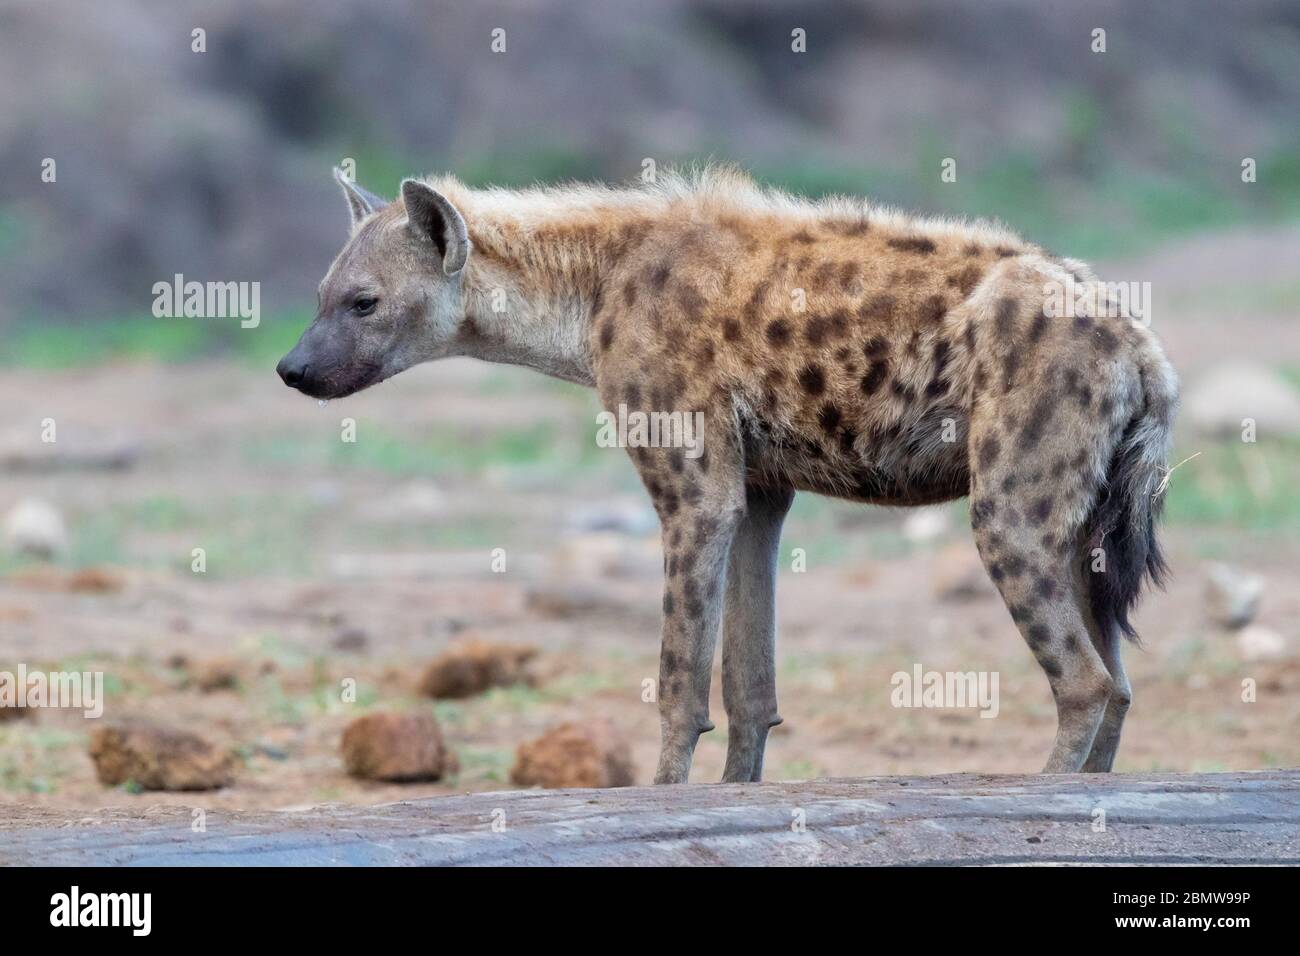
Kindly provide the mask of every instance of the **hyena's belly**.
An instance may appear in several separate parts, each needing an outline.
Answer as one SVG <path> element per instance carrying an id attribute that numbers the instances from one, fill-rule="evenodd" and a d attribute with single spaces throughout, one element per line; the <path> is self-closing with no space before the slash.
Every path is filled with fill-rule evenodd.
<path id="1" fill-rule="evenodd" d="M 896 505 L 922 505 L 948 501 L 968 495 L 970 479 L 968 460 L 966 412 L 951 407 L 937 406 L 913 411 L 887 426 L 862 432 L 840 423 L 831 437 L 819 426 L 817 430 L 759 420 L 746 429 L 746 460 L 749 479 L 755 483 L 877 504 Z"/>

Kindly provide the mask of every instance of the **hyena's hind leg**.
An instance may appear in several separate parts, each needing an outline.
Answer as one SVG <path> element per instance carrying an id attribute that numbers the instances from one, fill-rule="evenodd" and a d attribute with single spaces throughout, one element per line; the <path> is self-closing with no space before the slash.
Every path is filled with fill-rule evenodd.
<path id="1" fill-rule="evenodd" d="M 1126 616 L 1147 577 L 1159 584 L 1165 568 L 1155 538 L 1159 483 L 1166 461 L 1177 394 L 1176 379 L 1149 332 L 1126 318 L 1083 316 L 1049 318 L 1040 308 L 1043 278 L 1060 278 L 1038 266 L 1013 266 L 975 307 L 993 321 L 969 326 L 975 365 L 970 438 L 972 527 L 983 559 L 1020 630 L 1049 679 L 1058 709 L 1058 734 L 1045 769 L 1049 772 L 1110 769 L 1131 695 L 1119 656 L 1120 635 L 1135 636 Z M 1095 574 L 1090 564 L 1099 552 L 1104 565 Z"/>
<path id="2" fill-rule="evenodd" d="M 972 521 L 977 547 L 989 573 L 1001 593 L 1015 623 L 1048 678 L 1057 707 L 1059 729 L 1044 772 L 1075 772 L 1082 768 L 1091 750 L 1115 687 L 1110 674 L 1094 646 L 1086 586 L 1073 546 L 1067 552 L 1057 541 L 1064 515 L 1055 515 L 1048 488 L 1027 488 L 1028 500 L 1009 489 L 1005 493 L 1000 490 L 1021 468 L 1017 464 L 1004 470 L 991 467 L 972 479 Z M 980 443 L 987 458 L 999 439 L 985 434 Z M 1072 544 L 1076 536 L 1067 532 L 1066 537 Z"/>
<path id="3" fill-rule="evenodd" d="M 781 526 L 795 496 L 791 489 L 774 490 L 746 487 L 746 514 L 735 531 L 729 556 L 724 607 L 722 666 L 723 699 L 728 719 L 728 746 L 723 782 L 756 782 L 761 780 L 765 747 L 769 730 L 782 721 L 777 711 L 775 668 L 775 591 Z"/>
<path id="4" fill-rule="evenodd" d="M 1112 679 L 1114 686 L 1091 750 L 1082 768 L 1086 772 L 1109 772 L 1112 768 L 1120 740 L 1123 724 L 1132 700 L 1132 690 L 1121 659 L 1122 636 L 1117 628 L 1108 628 L 1106 633 L 1100 635 L 1100 642 L 1097 649 Z"/>

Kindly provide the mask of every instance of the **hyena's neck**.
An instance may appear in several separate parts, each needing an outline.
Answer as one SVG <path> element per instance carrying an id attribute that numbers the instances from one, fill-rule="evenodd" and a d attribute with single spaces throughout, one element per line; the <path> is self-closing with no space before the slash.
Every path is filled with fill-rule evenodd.
<path id="1" fill-rule="evenodd" d="M 590 338 L 593 312 L 598 310 L 602 279 L 610 263 L 618 235 L 598 213 L 590 210 L 570 217 L 561 209 L 535 211 L 502 208 L 497 213 L 487 204 L 478 208 L 470 191 L 465 212 L 473 245 L 465 280 L 466 319 L 457 340 L 457 352 L 488 361 L 526 366 L 555 377 L 585 385 L 594 385 Z"/>

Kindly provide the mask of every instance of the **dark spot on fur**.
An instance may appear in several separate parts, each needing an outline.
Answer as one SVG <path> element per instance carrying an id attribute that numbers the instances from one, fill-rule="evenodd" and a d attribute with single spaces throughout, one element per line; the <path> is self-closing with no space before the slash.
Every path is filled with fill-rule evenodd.
<path id="1" fill-rule="evenodd" d="M 1031 324 L 1028 336 L 1028 340 L 1032 343 L 1038 342 L 1044 334 L 1047 328 L 1049 321 L 1049 317 L 1040 312 L 1034 319 Z"/>
<path id="2" fill-rule="evenodd" d="M 726 319 L 723 324 L 723 336 L 726 341 L 735 342 L 741 337 L 741 326 L 735 319 Z"/>
<path id="3" fill-rule="evenodd" d="M 882 293 L 863 303 L 859 310 L 859 316 L 861 320 L 887 321 L 893 319 L 896 306 L 896 299 L 891 295 Z"/>
<path id="4" fill-rule="evenodd" d="M 888 360 L 880 359 L 872 362 L 867 372 L 861 380 L 861 389 L 864 394 L 871 395 L 877 392 L 888 376 L 889 372 Z"/>
<path id="5" fill-rule="evenodd" d="M 1021 449 L 1030 449 L 1036 446 L 1043 436 L 1055 413 L 1057 406 L 1056 401 L 1048 397 L 1040 400 L 1031 412 L 1027 421 L 1019 434 L 1018 445 Z"/>
<path id="6" fill-rule="evenodd" d="M 789 343 L 791 335 L 791 331 L 788 323 L 783 319 L 778 319 L 768 325 L 766 329 L 766 336 L 769 343 L 774 346 L 783 347 Z"/>
<path id="7" fill-rule="evenodd" d="M 815 241 L 812 235 L 806 230 L 801 230 L 791 235 L 791 241 L 796 243 L 805 244 L 809 244 Z"/>
<path id="8" fill-rule="evenodd" d="M 969 296 L 982 277 L 982 270 L 974 265 L 969 265 L 960 271 L 947 277 L 947 284 L 957 289 L 963 297 Z"/>
<path id="9" fill-rule="evenodd" d="M 1039 526 L 1046 522 L 1052 511 L 1053 507 L 1053 500 L 1049 497 L 1043 497 L 1034 502 L 1029 508 L 1027 512 L 1027 516 L 1032 525 Z"/>
<path id="10" fill-rule="evenodd" d="M 1027 565 L 1024 559 L 1017 554 L 1011 553 L 1004 556 L 1002 563 L 1004 569 L 1009 576 L 1017 577 L 1025 571 Z"/>
<path id="11" fill-rule="evenodd" d="M 1098 326 L 1097 334 L 1094 341 L 1098 348 L 1106 354 L 1114 354 L 1118 348 L 1120 343 L 1118 338 L 1110 328 L 1103 324 Z"/>
<path id="12" fill-rule="evenodd" d="M 886 355 L 888 351 L 888 341 L 882 336 L 875 336 L 863 345 L 864 356 L 870 359 L 880 358 Z"/>
<path id="13" fill-rule="evenodd" d="M 1010 340 L 1015 332 L 1015 321 L 1017 310 L 1017 303 L 1013 298 L 1004 297 L 997 302 L 995 314 L 995 328 L 998 335 L 1002 340 Z"/>
<path id="14" fill-rule="evenodd" d="M 601 325 L 600 336 L 600 347 L 602 351 L 608 350 L 614 340 L 615 332 L 615 327 L 612 320 L 608 320 Z"/>
<path id="15" fill-rule="evenodd" d="M 828 433 L 833 433 L 838 427 L 841 421 L 842 414 L 839 408 L 828 403 L 823 405 L 819 413 L 818 421 L 822 430 Z"/>
<path id="16" fill-rule="evenodd" d="M 929 297 L 920 305 L 919 320 L 924 323 L 933 325 L 941 322 L 947 310 L 947 306 L 943 296 L 935 294 Z"/>
<path id="17" fill-rule="evenodd" d="M 674 612 L 674 599 L 672 593 L 666 590 L 663 599 L 663 612 L 665 617 L 671 617 Z"/>
<path id="18" fill-rule="evenodd" d="M 899 251 L 917 254 L 933 254 L 936 249 L 935 243 L 927 237 L 904 237 L 900 238 L 892 238 L 887 241 L 888 246 Z"/>
<path id="19" fill-rule="evenodd" d="M 1018 351 L 1012 350 L 1004 357 L 1003 370 L 1003 394 L 1009 392 L 1014 386 L 1016 373 L 1018 370 L 1020 358 Z"/>
<path id="20" fill-rule="evenodd" d="M 1000 443 L 995 436 L 989 435 L 980 444 L 978 452 L 978 467 L 983 470 L 993 465 L 998 459 L 1001 449 Z"/>
<path id="21" fill-rule="evenodd" d="M 666 284 L 670 276 L 670 268 L 667 262 L 659 264 L 651 269 L 648 278 L 649 283 L 656 292 L 661 292 Z"/>
<path id="22" fill-rule="evenodd" d="M 825 389 L 825 379 L 823 370 L 820 365 L 810 364 L 801 369 L 798 375 L 798 381 L 803 390 L 810 395 L 816 396 L 822 394 Z"/>
<path id="23" fill-rule="evenodd" d="M 1039 646 L 1047 644 L 1050 640 L 1051 635 L 1049 629 L 1045 626 L 1040 624 L 1036 624 L 1026 628 L 1026 637 L 1031 646 Z"/>

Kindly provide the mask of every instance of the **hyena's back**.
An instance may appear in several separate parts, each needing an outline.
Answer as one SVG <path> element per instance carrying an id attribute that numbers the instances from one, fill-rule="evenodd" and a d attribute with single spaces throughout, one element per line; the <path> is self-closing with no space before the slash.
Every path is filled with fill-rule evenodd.
<path id="1" fill-rule="evenodd" d="M 1049 289 L 1096 280 L 1082 263 L 1060 260 L 1002 230 L 920 222 L 837 209 L 788 215 L 699 203 L 642 230 L 627 228 L 628 248 L 602 288 L 591 340 L 597 383 L 607 408 L 706 412 L 705 455 L 692 470 L 676 452 L 633 454 L 662 518 L 674 515 L 682 502 L 726 496 L 726 474 L 708 474 L 716 454 L 738 462 L 747 489 L 797 489 L 884 504 L 924 504 L 969 495 L 976 544 L 1013 617 L 1050 679 L 1060 709 L 1058 736 L 1048 770 L 1109 769 L 1129 697 L 1116 643 L 1145 576 L 1159 579 L 1163 566 L 1153 532 L 1177 392 L 1173 373 L 1146 327 L 1084 299 L 1072 315 L 1046 314 Z M 1101 552 L 1102 574 L 1084 560 Z"/>
<path id="2" fill-rule="evenodd" d="M 746 465 L 754 481 L 883 504 L 923 504 L 965 496 L 971 488 L 969 437 L 979 401 L 1001 407 L 1005 424 L 1029 412 L 1039 392 L 1066 393 L 1083 383 L 1097 391 L 1095 412 L 1102 413 L 1106 376 L 1135 381 L 1137 363 L 1151 343 L 1129 319 L 1115 318 L 1091 331 L 1058 317 L 1049 328 L 1040 320 L 1047 284 L 1092 277 L 1083 266 L 1055 260 L 1004 230 L 955 226 L 921 232 L 891 218 L 877 226 L 867 214 L 795 220 L 722 211 L 711 217 L 671 219 L 627 257 L 606 283 L 603 322 L 597 320 L 597 369 L 605 368 L 611 405 L 734 414 L 747 448 Z M 1124 355 L 1106 351 L 1114 335 Z"/>

